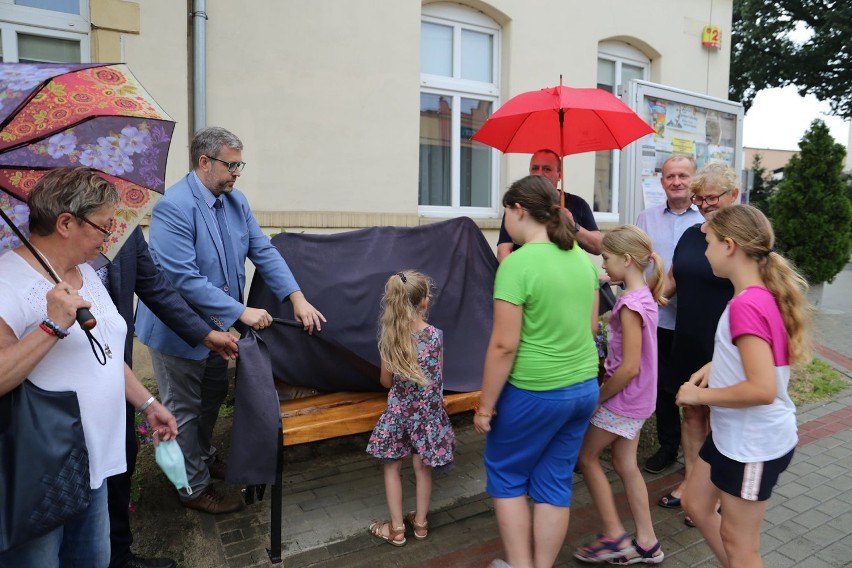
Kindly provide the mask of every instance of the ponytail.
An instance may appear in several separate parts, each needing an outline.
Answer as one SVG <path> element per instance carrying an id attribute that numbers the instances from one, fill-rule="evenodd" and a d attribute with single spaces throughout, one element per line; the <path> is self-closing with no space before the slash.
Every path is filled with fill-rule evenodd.
<path id="1" fill-rule="evenodd" d="M 569 218 L 558 204 L 552 206 L 545 224 L 548 238 L 562 250 L 570 250 L 575 242 L 577 229 L 573 222 Z"/>
<path id="2" fill-rule="evenodd" d="M 767 288 L 772 292 L 780 311 L 789 339 L 789 355 L 791 364 L 805 364 L 811 360 L 811 347 L 810 334 L 806 333 L 810 321 L 811 315 L 806 296 L 808 285 L 804 277 L 798 273 L 788 260 L 776 252 L 770 250 L 759 263 L 759 272 Z"/>
<path id="3" fill-rule="evenodd" d="M 652 272 L 648 281 L 648 285 L 652 293 L 653 298 L 658 305 L 665 306 L 670 302 L 663 294 L 663 290 L 665 285 L 665 272 L 662 259 L 658 253 L 652 251 L 650 258 L 653 263 Z"/>
<path id="4" fill-rule="evenodd" d="M 416 347 L 412 338 L 411 325 L 417 316 L 422 302 L 429 297 L 431 282 L 426 276 L 418 272 L 408 270 L 392 274 L 385 284 L 385 290 L 381 303 L 381 311 L 378 342 L 379 354 L 389 371 L 400 377 L 411 381 L 420 386 L 427 386 L 430 382 L 420 368 Z"/>

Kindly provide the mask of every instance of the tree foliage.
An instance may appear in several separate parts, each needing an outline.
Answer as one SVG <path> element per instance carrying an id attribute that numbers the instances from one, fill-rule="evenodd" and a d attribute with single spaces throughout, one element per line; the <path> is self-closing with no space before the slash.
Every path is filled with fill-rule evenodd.
<path id="1" fill-rule="evenodd" d="M 749 203 L 759 209 L 768 216 L 770 216 L 768 201 L 775 188 L 775 183 L 766 179 L 766 170 L 764 166 L 763 168 L 761 155 L 758 153 L 753 157 L 752 168 L 753 177 L 752 186 L 749 192 Z"/>
<path id="2" fill-rule="evenodd" d="M 830 282 L 846 265 L 852 252 L 852 205 L 845 194 L 846 188 L 841 176 L 845 147 L 835 142 L 823 120 L 815 120 L 800 142 L 800 152 L 790 159 L 784 171 L 784 177 L 770 201 L 770 205 L 778 249 L 798 266 L 811 284 Z"/>
<path id="3" fill-rule="evenodd" d="M 833 114 L 848 119 L 852 117 L 852 44 L 852 3 L 848 0 L 733 0 L 732 43 L 729 96 L 731 100 L 741 101 L 748 111 L 757 92 L 762 89 L 795 85 L 801 95 L 814 94 L 820 101 L 829 101 Z M 811 37 L 801 42 L 795 42 L 790 33 L 799 30 L 793 37 L 800 37 L 804 29 Z"/>

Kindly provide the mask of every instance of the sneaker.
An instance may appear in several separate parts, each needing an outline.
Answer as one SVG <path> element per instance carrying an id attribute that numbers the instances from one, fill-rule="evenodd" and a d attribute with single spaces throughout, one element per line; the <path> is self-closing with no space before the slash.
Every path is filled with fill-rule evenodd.
<path id="1" fill-rule="evenodd" d="M 501 559 L 494 559 L 488 566 L 488 568 L 511 568 L 511 567 L 508 563 Z"/>
<path id="2" fill-rule="evenodd" d="M 218 514 L 239 511 L 244 507 L 243 500 L 239 497 L 225 497 L 210 486 L 208 486 L 199 496 L 189 501 L 181 501 L 185 507 L 213 514 Z"/>
<path id="3" fill-rule="evenodd" d="M 677 460 L 677 454 L 672 455 L 672 454 L 660 448 L 655 454 L 648 458 L 644 466 L 644 470 L 650 473 L 655 474 L 661 473 L 663 471 L 671 465 Z"/>

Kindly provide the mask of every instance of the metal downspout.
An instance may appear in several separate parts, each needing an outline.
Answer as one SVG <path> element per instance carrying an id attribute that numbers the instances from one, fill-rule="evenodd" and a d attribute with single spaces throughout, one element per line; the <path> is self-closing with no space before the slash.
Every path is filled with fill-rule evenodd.
<path id="1" fill-rule="evenodd" d="M 192 22 L 193 32 L 193 57 L 192 61 L 193 73 L 193 107 L 192 112 L 193 120 L 192 124 L 194 133 L 206 126 L 206 25 L 207 17 L 205 0 L 193 0 Z"/>

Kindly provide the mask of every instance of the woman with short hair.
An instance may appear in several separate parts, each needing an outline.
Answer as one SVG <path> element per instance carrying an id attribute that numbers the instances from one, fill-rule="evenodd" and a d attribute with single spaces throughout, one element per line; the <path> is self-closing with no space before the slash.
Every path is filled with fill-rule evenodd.
<path id="1" fill-rule="evenodd" d="M 0 567 L 36 566 L 44 568 L 67 566 L 107 567 L 110 560 L 109 524 L 105 478 L 126 471 L 124 440 L 125 399 L 142 412 L 158 438 L 166 441 L 178 435 L 174 418 L 135 377 L 122 358 L 127 327 L 98 276 L 87 262 L 95 259 L 113 231 L 118 194 L 114 186 L 92 170 L 80 167 L 55 169 L 42 177 L 29 194 L 31 243 L 35 252 L 21 246 L 0 256 L 0 396 L 12 391 L 26 379 L 46 391 L 76 391 L 88 455 L 91 501 L 88 507 L 63 525 L 0 554 Z M 76 311 L 81 308 L 89 309 L 98 322 L 91 333 L 103 348 L 102 361 L 98 361 L 83 330 L 76 323 Z M 55 282 L 36 255 L 60 278 Z"/>

